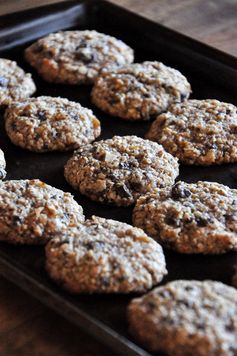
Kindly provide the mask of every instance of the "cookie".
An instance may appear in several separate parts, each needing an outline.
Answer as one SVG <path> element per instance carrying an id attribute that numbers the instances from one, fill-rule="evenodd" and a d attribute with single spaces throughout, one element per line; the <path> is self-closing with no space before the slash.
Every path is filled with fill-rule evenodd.
<path id="1" fill-rule="evenodd" d="M 42 182 L 37 180 L 13 180 L 0 182 L 0 240 L 15 244 L 44 244 L 50 239 L 55 237 L 64 230 L 68 230 L 84 221 L 84 217 L 82 209 L 73 198 L 70 193 L 66 193 Z"/>
<path id="2" fill-rule="evenodd" d="M 168 112 L 158 116 L 151 126 L 145 138 L 155 141 L 163 145 L 166 150 L 186 164 L 205 165 L 219 164 L 233 162 L 237 162 L 237 142 L 236 138 L 237 130 L 237 107 L 231 104 L 210 99 L 204 100 L 189 100 L 183 103 L 178 103 L 171 106 Z"/>
<path id="3" fill-rule="evenodd" d="M 32 79 L 31 74 L 23 72 L 25 71 L 19 67 L 15 61 L 7 60 L 9 59 L 0 58 L 0 106 L 5 106 L 9 105 L 12 101 L 17 100 L 21 100 L 27 98 L 33 94 L 36 90 L 34 82 Z"/>
<path id="4" fill-rule="evenodd" d="M 128 311 L 128 316 L 130 331 L 135 337 L 150 350 L 154 352 L 160 351 L 168 355 L 193 355 L 197 356 L 218 355 L 235 356 L 237 353 L 237 290 L 220 282 L 212 281 L 178 280 L 157 288 L 140 298 L 136 298 L 129 304 Z"/>
<path id="5" fill-rule="evenodd" d="M 6 164 L 4 154 L 2 150 L 0 148 L 0 180 L 5 178 L 6 174 L 5 167 L 6 169 Z"/>
<path id="6" fill-rule="evenodd" d="M 79 191 L 93 200 L 105 203 L 111 203 L 120 206 L 128 206 L 134 203 L 139 196 L 152 191 L 161 186 L 172 185 L 179 171 L 177 159 L 166 153 L 161 145 L 135 136 L 115 136 L 111 139 L 103 140 L 86 145 L 75 152 L 73 156 L 67 163 L 65 167 L 65 177 L 69 184 Z"/>
<path id="7" fill-rule="evenodd" d="M 133 221 L 135 225 L 141 228 L 164 246 L 182 253 L 220 254 L 237 247 L 237 191 L 221 184 L 209 182 L 200 181 L 194 184 L 190 184 L 183 182 L 178 182 L 172 187 L 157 190 L 156 194 L 152 194 L 142 197 L 138 200 L 133 212 Z"/>
<path id="8" fill-rule="evenodd" d="M 50 82 L 70 84 L 89 84 L 93 83 L 99 72 L 103 69 L 109 70 L 114 67 L 122 66 L 133 62 L 134 57 L 133 50 L 123 42 L 111 36 L 93 31 L 86 30 L 84 31 L 69 31 L 54 33 L 40 39 L 25 50 L 25 58 L 38 72 L 46 81 Z"/>
<path id="9" fill-rule="evenodd" d="M 50 277 L 69 291 L 73 293 L 117 293 L 144 292 L 151 288 L 162 280 L 164 275 L 167 273 L 164 255 L 161 246 L 145 234 L 141 229 L 135 228 L 125 223 L 93 216 L 92 219 L 86 221 L 73 230 L 67 231 L 57 238 L 52 240 L 47 244 L 46 251 L 46 267 Z"/>
<path id="10" fill-rule="evenodd" d="M 185 77 L 178 71 L 159 62 L 151 62 L 147 61 L 142 63 L 137 63 L 125 66 L 123 68 L 111 70 L 110 72 L 101 73 L 96 81 L 92 91 L 92 100 L 95 105 L 103 111 L 111 115 L 119 117 L 123 119 L 132 120 L 147 120 L 166 110 L 169 105 L 174 102 L 179 102 L 189 97 L 191 90 L 190 85 Z"/>
<path id="11" fill-rule="evenodd" d="M 70 101 L 68 99 L 43 96 L 35 98 L 31 98 L 21 102 L 15 102 L 9 106 L 5 114 L 5 125 L 6 131 L 9 137 L 14 144 L 32 151 L 40 152 L 55 151 L 55 150 L 62 151 L 72 150 L 90 142 L 100 135 L 100 123 L 90 110 L 83 107 L 78 103 Z"/>

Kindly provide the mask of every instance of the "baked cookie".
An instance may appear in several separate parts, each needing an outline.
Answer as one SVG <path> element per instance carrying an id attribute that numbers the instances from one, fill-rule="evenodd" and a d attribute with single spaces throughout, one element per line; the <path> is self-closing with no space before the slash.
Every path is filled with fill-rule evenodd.
<path id="1" fill-rule="evenodd" d="M 111 70 L 110 72 L 101 73 L 96 81 L 92 91 L 92 100 L 95 105 L 102 110 L 110 114 L 124 119 L 133 120 L 147 120 L 166 110 L 169 105 L 174 102 L 179 102 L 189 97 L 191 90 L 190 85 L 185 77 L 178 71 L 159 62 L 151 62 L 147 61 L 142 63 L 137 63 L 125 66 L 123 68 Z"/>
<path id="2" fill-rule="evenodd" d="M 54 151 L 56 150 L 61 151 L 72 150 L 77 148 L 84 144 L 89 143 L 100 135 L 100 123 L 90 110 L 81 106 L 79 103 L 73 102 L 63 98 L 57 97 L 52 97 L 43 96 L 35 98 L 30 98 L 21 102 L 15 102 L 9 106 L 5 113 L 5 126 L 7 134 L 13 143 L 23 148 L 33 151 L 41 152 Z"/>
<path id="3" fill-rule="evenodd" d="M 189 100 L 183 103 L 178 103 L 171 106 L 168 112 L 161 115 L 153 122 L 146 136 L 150 140 L 155 141 L 163 145 L 165 149 L 173 155 L 179 158 L 183 163 L 187 164 L 206 165 L 227 163 L 237 161 L 237 107 L 231 104 L 221 102 L 217 100 L 209 99 L 204 100 Z"/>
<path id="4" fill-rule="evenodd" d="M 218 355 L 235 356 L 237 353 L 237 290 L 220 282 L 212 281 L 178 280 L 157 288 L 140 298 L 133 299 L 128 308 L 128 316 L 131 333 L 143 344 L 150 350 L 154 352 L 159 351 L 169 355 L 193 355 L 197 356 Z"/>
<path id="5" fill-rule="evenodd" d="M 114 67 L 122 66 L 133 62 L 134 57 L 133 50 L 119 39 L 94 31 L 84 30 L 86 31 L 69 31 L 54 33 L 40 39 L 25 50 L 25 58 L 38 72 L 46 81 L 59 83 L 74 84 L 89 84 L 93 83 L 99 72 L 103 69 L 109 70 Z"/>
<path id="6" fill-rule="evenodd" d="M 19 67 L 15 61 L 7 60 L 9 59 L 0 58 L 0 106 L 6 106 L 10 104 L 14 100 L 21 100 L 27 98 L 33 94 L 37 90 L 31 76 L 31 74 L 23 72 L 25 71 Z"/>
<path id="7" fill-rule="evenodd" d="M 13 180 L 0 182 L 0 240 L 15 244 L 44 244 L 50 239 L 57 236 L 64 230 L 70 229 L 84 221 L 84 217 L 82 209 L 73 198 L 70 193 L 66 193 L 42 182 L 37 180 Z"/>
<path id="8" fill-rule="evenodd" d="M 221 184 L 209 182 L 200 181 L 195 184 L 190 184 L 183 182 L 178 182 L 172 187 L 157 190 L 156 194 L 152 194 L 142 197 L 138 200 L 133 213 L 133 221 L 135 225 L 141 228 L 164 246 L 175 250 L 182 253 L 220 254 L 237 247 L 237 191 Z"/>
<path id="9" fill-rule="evenodd" d="M 172 185 L 179 172 L 177 159 L 166 153 L 161 145 L 135 136 L 115 136 L 111 139 L 103 140 L 86 145 L 75 152 L 73 156 L 67 163 L 65 167 L 65 179 L 76 189 L 93 200 L 105 203 L 112 203 L 119 206 L 128 206 L 134 203 L 139 196 L 153 191 L 158 187 L 163 187 L 167 185 Z"/>
<path id="10" fill-rule="evenodd" d="M 141 229 L 135 228 L 125 223 L 93 216 L 92 219 L 86 221 L 73 230 L 67 231 L 59 237 L 52 240 L 47 244 L 46 251 L 46 264 L 50 277 L 72 293 L 118 293 L 143 292 L 151 288 L 162 280 L 164 275 L 167 273 L 164 255 L 161 246 L 145 234 Z"/>
<path id="11" fill-rule="evenodd" d="M 6 175 L 6 170 L 5 172 L 6 164 L 4 154 L 2 150 L 0 148 L 0 180 L 4 179 Z"/>

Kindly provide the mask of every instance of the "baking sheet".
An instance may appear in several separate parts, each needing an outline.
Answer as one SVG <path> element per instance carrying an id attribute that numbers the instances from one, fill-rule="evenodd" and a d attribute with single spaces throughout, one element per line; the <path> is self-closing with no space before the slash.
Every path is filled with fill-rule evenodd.
<path id="1" fill-rule="evenodd" d="M 187 38 L 104 1 L 80 1 L 60 4 L 25 12 L 17 16 L 18 22 L 11 21 L 14 15 L 1 17 L 0 35 L 1 39 L 0 44 L 1 56 L 15 60 L 27 71 L 32 72 L 38 89 L 36 95 L 46 95 L 66 97 L 92 109 L 102 123 L 102 134 L 99 139 L 120 135 L 134 134 L 143 137 L 151 122 L 128 122 L 108 116 L 90 104 L 90 86 L 68 86 L 45 83 L 23 59 L 23 50 L 29 42 L 49 32 L 68 28 L 85 29 L 92 28 L 108 34 L 116 35 L 135 49 L 136 61 L 151 60 L 159 60 L 180 70 L 186 75 L 192 86 L 194 98 L 213 98 L 234 103 L 236 96 L 235 81 L 236 75 L 235 60 L 229 56 Z M 91 334 L 120 354 L 146 355 L 146 351 L 131 338 L 127 330 L 126 309 L 128 302 L 136 295 L 125 296 L 121 295 L 101 296 L 72 296 L 62 290 L 50 281 L 44 269 L 44 247 L 18 247 L 0 243 L 0 273 Z M 72 192 L 88 218 L 93 214 L 126 222 L 131 223 L 132 208 L 120 208 L 102 205 L 91 201 L 72 189 L 63 178 L 63 166 L 72 153 L 60 153 L 56 152 L 40 154 L 29 152 L 11 144 L 4 131 L 3 113 L 1 111 L 0 146 L 5 152 L 8 172 L 7 179 L 27 179 L 38 178 L 58 188 Z M 237 261 L 237 253 L 231 253 L 215 256 L 182 255 L 166 250 L 165 254 L 169 273 L 162 283 L 176 279 L 215 279 L 229 284 L 234 265 Z M 216 181 L 237 189 L 237 163 L 219 166 L 203 167 L 181 166 L 179 178 L 189 182 L 200 180 Z"/>

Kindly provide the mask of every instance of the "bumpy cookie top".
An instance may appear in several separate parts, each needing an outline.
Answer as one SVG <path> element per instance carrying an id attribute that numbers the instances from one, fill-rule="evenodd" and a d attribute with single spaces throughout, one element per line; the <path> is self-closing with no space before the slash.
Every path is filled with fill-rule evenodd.
<path id="1" fill-rule="evenodd" d="M 199 181 L 195 184 L 190 184 L 183 182 L 178 182 L 172 187 L 157 190 L 156 194 L 144 196 L 138 200 L 133 213 L 133 220 L 135 225 L 144 229 L 148 234 L 156 239 L 165 246 L 183 253 L 210 253 L 214 254 L 223 253 L 229 250 L 237 247 L 237 191 L 221 184 L 216 183 Z"/>
<path id="2" fill-rule="evenodd" d="M 84 217 L 82 209 L 73 198 L 71 194 L 62 191 L 44 183 L 39 180 L 9 180 L 11 181 L 0 182 L 0 239 L 11 243 L 22 244 L 41 244 L 56 236 L 64 230 L 71 228 L 84 221 Z"/>
<path id="3" fill-rule="evenodd" d="M 145 234 L 141 229 L 135 228 L 130 225 L 120 222 L 97 217 L 94 216 L 83 224 L 79 225 L 76 229 L 68 231 L 58 238 L 51 240 L 46 248 L 47 262 L 47 268 L 51 277 L 57 281 L 70 291 L 76 293 L 128 293 L 134 291 L 139 292 L 143 292 L 159 282 L 167 272 L 163 252 L 161 246 Z"/>
<path id="4" fill-rule="evenodd" d="M 4 154 L 2 150 L 0 148 L 0 180 L 5 178 L 6 174 L 5 167 L 6 169 L 6 164 Z"/>
<path id="5" fill-rule="evenodd" d="M 156 141 L 163 145 L 166 150 L 180 159 L 183 163 L 190 164 L 207 165 L 233 162 L 237 161 L 237 108 L 233 105 L 228 103 L 224 103 L 217 100 L 208 99 L 206 100 L 189 100 L 183 103 L 178 103 L 171 106 L 168 112 L 161 115 L 154 121 L 146 136 L 146 138 Z"/>
<path id="6" fill-rule="evenodd" d="M 120 40 L 108 35 L 94 31 L 85 30 L 87 31 L 69 31 L 54 33 L 40 39 L 25 50 L 25 57 L 30 64 L 35 67 L 45 80 L 52 82 L 57 82 L 73 84 L 84 84 L 93 83 L 98 74 L 101 70 L 124 65 L 128 63 L 132 63 L 134 57 L 132 49 Z"/>
<path id="7" fill-rule="evenodd" d="M 185 77 L 177 70 L 166 66 L 159 62 L 151 62 L 147 61 L 142 63 L 137 63 L 125 66 L 121 68 L 112 70 L 101 74 L 96 81 L 92 91 L 92 99 L 95 104 L 104 111 L 112 115 L 131 120 L 146 120 L 166 110 L 171 103 L 178 101 L 182 101 L 190 95 L 191 89 L 190 85 Z"/>
<path id="8" fill-rule="evenodd" d="M 5 106 L 10 104 L 14 100 L 21 100 L 26 98 L 32 95 L 36 90 L 35 85 L 31 77 L 31 74 L 25 72 L 19 67 L 15 61 L 7 60 L 9 59 L 0 58 L 0 105 Z"/>
<path id="9" fill-rule="evenodd" d="M 133 136 L 115 136 L 111 139 L 103 140 L 86 145 L 75 152 L 73 157 L 68 161 L 65 167 L 65 176 L 67 180 L 75 189 L 79 189 L 81 193 L 86 195 L 94 200 L 107 203 L 112 203 L 121 206 L 127 206 L 133 204 L 140 195 L 153 191 L 157 187 L 168 185 L 172 185 L 179 171 L 177 160 L 169 154 L 165 152 L 162 146 L 156 143 Z"/>
<path id="10" fill-rule="evenodd" d="M 58 98 L 43 96 L 35 98 L 31 98 L 21 102 L 15 102 L 6 110 L 5 117 L 5 123 L 6 131 L 12 142 L 15 144 L 33 151 L 43 152 L 57 150 L 63 151 L 75 149 L 94 140 L 100 133 L 100 123 L 90 110 L 81 106 L 79 103 L 73 102 L 63 98 Z"/>
<path id="11" fill-rule="evenodd" d="M 153 351 L 161 351 L 171 355 L 225 355 L 234 356 L 237 352 L 237 321 L 236 317 L 237 309 L 237 291 L 233 288 L 222 283 L 213 281 L 190 281 L 178 280 L 157 288 L 140 298 L 132 301 L 129 306 L 128 315 L 130 323 L 130 329 L 136 337 Z"/>

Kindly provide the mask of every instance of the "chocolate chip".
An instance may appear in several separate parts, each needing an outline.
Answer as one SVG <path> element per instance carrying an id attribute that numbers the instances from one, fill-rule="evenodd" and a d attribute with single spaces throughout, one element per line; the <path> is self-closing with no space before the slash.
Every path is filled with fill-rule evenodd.
<path id="1" fill-rule="evenodd" d="M 226 112 L 226 113 L 228 116 L 231 112 L 231 110 L 227 109 Z"/>
<path id="2" fill-rule="evenodd" d="M 124 169 L 129 169 L 133 168 L 137 166 L 137 164 L 136 160 L 132 159 L 129 160 L 124 162 L 120 162 L 119 164 L 119 168 Z"/>
<path id="3" fill-rule="evenodd" d="M 162 290 L 158 292 L 157 295 L 162 298 L 166 298 L 165 299 L 171 296 L 171 294 L 169 290 Z"/>
<path id="4" fill-rule="evenodd" d="M 140 191 L 142 187 L 142 183 L 140 182 L 130 182 L 130 186 L 132 189 L 133 190 L 139 192 L 140 192 Z"/>
<path id="5" fill-rule="evenodd" d="M 226 326 L 225 324 L 225 329 L 228 331 L 233 332 L 235 329 L 235 325 L 233 321 L 234 320 L 230 320 L 230 321 Z"/>
<path id="6" fill-rule="evenodd" d="M 117 278 L 118 282 L 122 283 L 123 282 L 126 280 L 125 276 L 120 276 Z"/>
<path id="7" fill-rule="evenodd" d="M 7 78 L 0 76 L 0 87 L 7 87 L 8 83 L 9 82 Z"/>
<path id="8" fill-rule="evenodd" d="M 35 46 L 33 52 L 35 53 L 39 53 L 43 51 L 44 50 L 44 46 L 42 44 L 40 45 Z"/>
<path id="9" fill-rule="evenodd" d="M 148 310 L 149 309 L 151 311 L 152 311 L 156 308 L 156 304 L 150 301 L 147 303 Z"/>
<path id="10" fill-rule="evenodd" d="M 64 212 L 63 215 L 66 220 L 69 220 L 70 216 L 68 213 Z M 50 198 L 53 199 L 53 197 Z"/>
<path id="11" fill-rule="evenodd" d="M 17 216 L 13 216 L 13 223 L 14 225 L 18 225 L 22 224 L 23 221 L 21 217 Z"/>
<path id="12" fill-rule="evenodd" d="M 93 61 L 94 59 L 94 57 L 93 53 L 89 53 L 78 51 L 80 52 L 76 52 L 75 55 L 75 57 L 76 59 L 88 64 L 89 63 Z"/>
<path id="13" fill-rule="evenodd" d="M 69 113 L 70 117 L 70 119 L 72 119 L 76 121 L 79 119 L 79 115 L 75 113 Z"/>
<path id="14" fill-rule="evenodd" d="M 119 103 L 120 102 L 120 98 L 118 97 L 112 96 L 114 97 L 109 97 L 108 99 L 108 103 L 112 105 L 115 104 Z"/>
<path id="15" fill-rule="evenodd" d="M 116 174 L 113 173 L 115 172 L 110 172 L 108 173 L 107 174 L 107 178 L 113 181 L 115 181 L 117 178 Z"/>
<path id="16" fill-rule="evenodd" d="M 80 43 L 80 44 L 76 49 L 78 52 L 80 49 L 81 48 L 85 48 L 89 45 L 88 44 L 85 40 L 82 39 Z"/>
<path id="17" fill-rule="evenodd" d="M 168 225 L 175 227 L 179 227 L 180 225 L 180 221 L 176 218 L 172 216 L 167 216 L 165 219 L 165 223 Z"/>
<path id="18" fill-rule="evenodd" d="M 233 126 L 230 128 L 230 132 L 234 134 L 237 134 L 237 126 Z"/>
<path id="19" fill-rule="evenodd" d="M 47 120 L 46 113 L 41 111 L 39 112 L 38 112 L 37 116 L 40 121 L 42 122 Z"/>
<path id="20" fill-rule="evenodd" d="M 131 198 L 132 196 L 131 192 L 130 191 L 126 185 L 124 184 L 122 185 L 117 185 L 115 188 L 116 193 L 121 197 L 124 198 Z"/>
<path id="21" fill-rule="evenodd" d="M 87 242 L 89 243 L 84 244 L 84 247 L 89 250 L 93 250 L 94 246 L 95 245 L 91 242 Z"/>
<path id="22" fill-rule="evenodd" d="M 212 223 L 212 219 L 210 218 L 202 217 L 198 217 L 197 219 L 196 217 L 196 222 L 199 227 L 204 227 L 208 225 L 210 223 Z"/>
<path id="23" fill-rule="evenodd" d="M 182 198 L 186 198 L 190 196 L 191 195 L 191 191 L 183 187 L 180 183 L 176 183 L 173 187 L 171 191 L 171 195 L 174 200 L 178 200 Z"/>
<path id="24" fill-rule="evenodd" d="M 105 286 L 109 286 L 110 282 L 110 279 L 107 277 L 101 277 L 100 280 L 102 285 Z"/>
<path id="25" fill-rule="evenodd" d="M 13 122 L 12 121 L 11 126 L 12 131 L 15 131 L 17 128 L 17 126 L 15 122 Z"/>
<path id="26" fill-rule="evenodd" d="M 181 299 L 183 300 L 177 300 L 177 304 L 182 305 L 184 305 L 186 307 L 190 307 L 190 305 L 189 301 L 185 300 Z"/>
<path id="27" fill-rule="evenodd" d="M 207 147 L 209 149 L 217 149 L 217 145 L 215 144 L 208 144 Z"/>
<path id="28" fill-rule="evenodd" d="M 104 248 L 104 242 L 100 240 L 96 240 L 96 239 L 93 241 L 91 241 L 84 244 L 84 247 L 88 249 L 89 250 L 98 249 L 96 250 Z M 98 227 L 98 226 L 95 227 L 97 231 Z"/>
<path id="29" fill-rule="evenodd" d="M 187 94 L 185 94 L 181 93 L 180 96 L 180 100 L 183 101 L 187 98 Z"/>
<path id="30" fill-rule="evenodd" d="M 224 157 L 227 151 L 226 148 L 223 147 L 222 149 L 222 153 L 223 157 Z"/>
<path id="31" fill-rule="evenodd" d="M 234 220 L 236 221 L 237 219 L 237 212 L 233 212 L 232 214 L 225 214 L 225 218 L 227 221 Z"/>
<path id="32" fill-rule="evenodd" d="M 197 329 L 202 330 L 206 329 L 205 328 L 205 324 L 199 322 L 199 323 L 196 324 Z"/>

